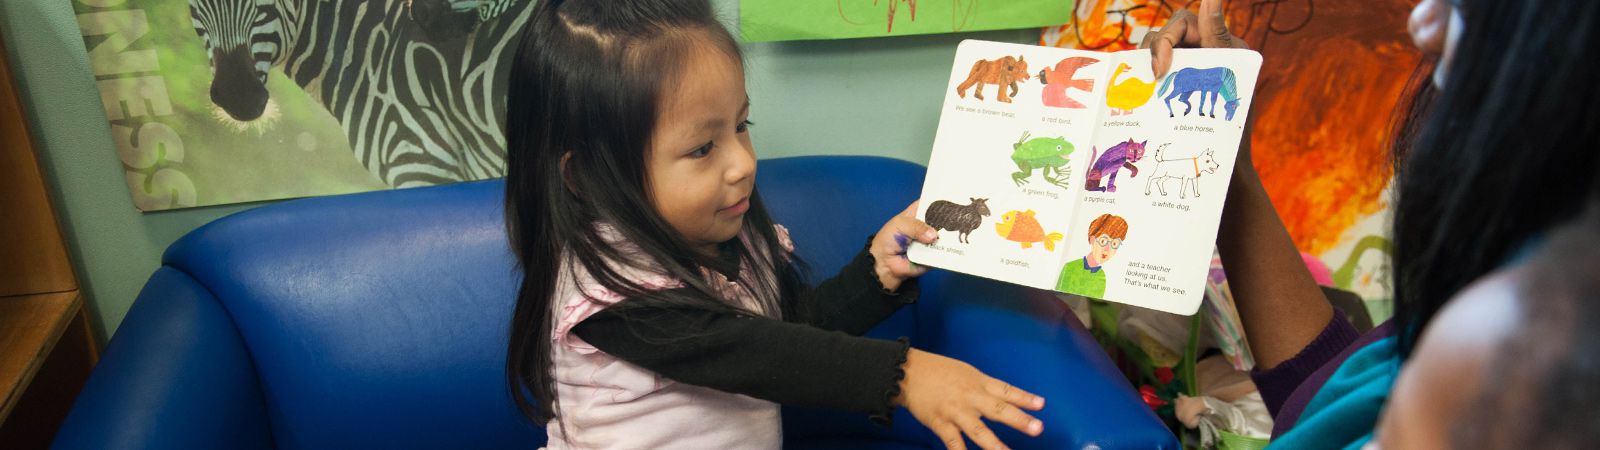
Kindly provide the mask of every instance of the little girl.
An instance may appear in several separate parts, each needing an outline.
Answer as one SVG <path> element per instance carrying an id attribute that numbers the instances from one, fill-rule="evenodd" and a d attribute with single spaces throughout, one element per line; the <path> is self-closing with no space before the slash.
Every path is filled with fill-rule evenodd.
<path id="1" fill-rule="evenodd" d="M 903 406 L 953 449 L 965 448 L 964 434 L 986 450 L 1003 448 L 983 418 L 1037 436 L 1043 425 L 1021 409 L 1040 410 L 1043 399 L 990 378 L 965 363 L 909 348 L 908 343 L 860 338 L 861 334 L 918 296 L 914 278 L 924 272 L 903 257 L 908 241 L 934 242 L 937 232 L 912 216 L 916 205 L 890 219 L 841 273 L 811 289 L 803 285 L 786 231 L 767 216 L 754 185 L 755 165 L 741 55 L 731 35 L 716 21 L 706 0 L 542 0 L 524 32 L 513 66 L 507 107 L 509 156 L 506 205 L 509 234 L 524 275 L 510 333 L 507 374 L 514 400 L 527 416 L 547 426 L 551 448 L 672 448 L 717 449 L 778 448 L 782 444 L 778 403 L 853 409 L 886 421 L 896 406 Z"/>

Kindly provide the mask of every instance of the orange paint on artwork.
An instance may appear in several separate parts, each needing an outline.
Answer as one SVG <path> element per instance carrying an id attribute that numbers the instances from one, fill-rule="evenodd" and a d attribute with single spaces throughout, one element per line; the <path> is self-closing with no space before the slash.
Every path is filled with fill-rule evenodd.
<path id="1" fill-rule="evenodd" d="M 1390 206 L 1379 200 L 1393 175 L 1391 155 L 1392 126 L 1420 56 L 1410 43 L 1405 24 L 1411 5 L 1409 0 L 1390 0 L 1355 2 L 1316 2 L 1312 18 L 1309 0 L 1280 2 L 1271 25 L 1259 13 L 1254 24 L 1233 27 L 1249 31 L 1243 36 L 1263 52 L 1264 64 L 1256 91 L 1255 124 L 1252 141 L 1253 160 L 1278 211 L 1301 250 L 1318 255 L 1338 245 L 1342 234 L 1364 217 L 1384 210 Z M 1234 23 L 1246 24 L 1250 11 L 1229 11 Z"/>
<path id="2" fill-rule="evenodd" d="M 1302 250 L 1318 254 L 1336 245 L 1343 231 L 1364 217 L 1388 207 L 1377 200 L 1393 175 L 1390 152 L 1392 137 L 1391 123 L 1398 100 L 1402 97 L 1410 70 L 1395 66 L 1397 61 L 1417 61 L 1411 50 L 1392 43 L 1370 47 L 1366 52 L 1349 52 L 1332 59 L 1302 58 L 1289 60 L 1285 66 L 1273 68 L 1270 72 L 1282 72 L 1282 86 L 1267 92 L 1257 91 L 1262 102 L 1255 113 L 1261 118 L 1252 138 L 1253 149 L 1273 149 L 1254 152 L 1253 159 L 1279 212 Z M 1333 48 L 1347 48 L 1358 43 L 1336 38 L 1312 45 L 1312 53 Z M 1287 76 L 1291 73 L 1339 74 L 1333 79 Z M 1350 95 L 1344 90 L 1360 86 L 1363 95 Z"/>
<path id="3" fill-rule="evenodd" d="M 1263 54 L 1264 63 L 1254 99 L 1253 159 L 1279 213 L 1301 250 L 1318 255 L 1338 245 L 1340 236 L 1364 217 L 1389 208 L 1380 199 L 1393 174 L 1390 156 L 1391 129 L 1407 83 L 1420 58 L 1411 44 L 1405 28 L 1411 0 L 1375 0 L 1359 2 L 1335 2 L 1308 0 L 1227 1 L 1229 28 Z M 1145 30 L 1163 24 L 1176 8 L 1198 8 L 1198 2 L 1150 0 L 1082 0 L 1071 24 L 1044 29 L 1041 45 L 1111 51 L 1134 49 Z"/>
<path id="4" fill-rule="evenodd" d="M 1040 45 L 1106 51 L 1119 51 L 1137 48 L 1138 42 L 1131 40 L 1135 37 L 1142 37 L 1142 33 L 1159 22 L 1163 23 L 1175 10 L 1173 5 L 1180 2 L 1112 0 L 1083 0 L 1076 3 L 1072 22 L 1047 29 L 1041 36 Z"/>

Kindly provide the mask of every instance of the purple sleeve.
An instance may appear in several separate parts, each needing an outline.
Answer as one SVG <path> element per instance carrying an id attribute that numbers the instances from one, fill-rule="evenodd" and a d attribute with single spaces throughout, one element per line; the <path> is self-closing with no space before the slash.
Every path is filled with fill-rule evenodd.
<path id="1" fill-rule="evenodd" d="M 1251 376 L 1262 396 L 1264 402 L 1274 419 L 1273 438 L 1279 436 L 1295 424 L 1306 406 L 1332 375 L 1353 352 L 1373 342 L 1393 334 L 1393 322 L 1387 322 L 1364 334 L 1359 334 L 1341 310 L 1334 308 L 1335 314 L 1319 336 L 1292 358 L 1270 369 L 1252 371 Z"/>
<path id="2" fill-rule="evenodd" d="M 1334 307 L 1334 313 L 1329 322 L 1318 336 L 1293 357 L 1269 369 L 1259 369 L 1252 371 L 1251 376 L 1259 391 L 1266 406 L 1271 414 L 1277 419 L 1284 404 L 1295 390 L 1305 382 L 1313 373 L 1335 358 L 1360 336 L 1342 311 Z"/>

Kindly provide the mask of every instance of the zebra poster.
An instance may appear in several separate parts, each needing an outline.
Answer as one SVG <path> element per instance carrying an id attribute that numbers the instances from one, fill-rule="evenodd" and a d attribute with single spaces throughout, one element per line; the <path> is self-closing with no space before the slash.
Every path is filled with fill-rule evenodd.
<path id="1" fill-rule="evenodd" d="M 529 17 L 533 0 L 72 0 L 134 205 L 145 211 L 443 184 L 502 176 L 505 169 L 505 140 L 502 133 L 507 74 L 519 31 Z"/>

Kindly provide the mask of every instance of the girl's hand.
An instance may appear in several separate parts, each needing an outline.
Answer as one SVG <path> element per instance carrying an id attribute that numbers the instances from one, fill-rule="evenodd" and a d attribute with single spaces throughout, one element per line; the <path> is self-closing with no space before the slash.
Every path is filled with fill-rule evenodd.
<path id="1" fill-rule="evenodd" d="M 897 290 L 904 280 L 919 276 L 926 272 L 927 268 L 915 265 L 906 256 L 907 248 L 911 240 L 930 245 L 938 240 L 937 230 L 915 217 L 918 202 L 913 202 L 909 207 L 889 220 L 874 237 L 868 249 L 875 261 L 875 272 L 884 288 L 892 291 Z"/>
<path id="2" fill-rule="evenodd" d="M 1227 29 L 1224 18 L 1223 0 L 1201 0 L 1200 17 L 1186 9 L 1179 9 L 1158 32 L 1147 33 L 1139 47 L 1151 49 L 1155 79 L 1161 79 L 1171 67 L 1172 49 L 1193 47 L 1214 48 L 1248 48 L 1245 41 L 1231 34 Z"/>
<path id="3" fill-rule="evenodd" d="M 1044 407 L 1044 399 L 986 375 L 964 362 L 912 348 L 904 365 L 905 377 L 901 382 L 901 396 L 894 401 L 908 410 L 922 423 L 935 433 L 949 450 L 966 450 L 963 434 L 986 450 L 998 450 L 1007 448 L 984 423 L 982 419 L 1007 425 L 1030 436 L 1038 436 L 1042 431 L 1043 423 L 1018 408 L 1038 411 Z"/>

